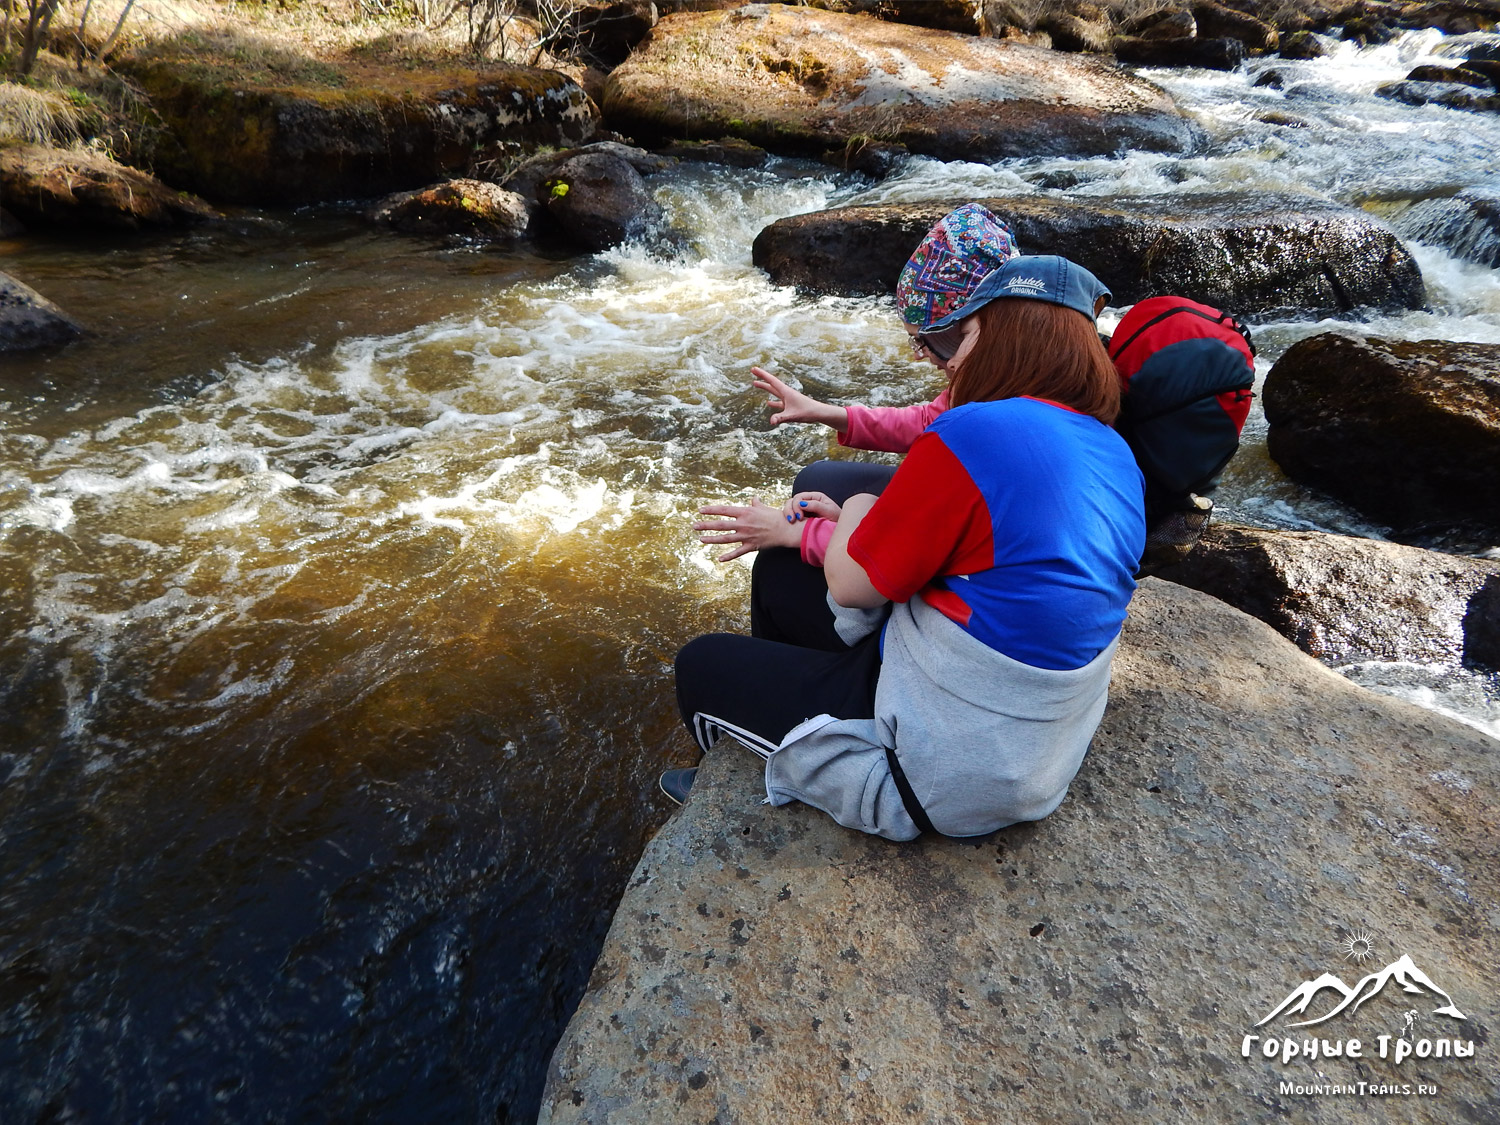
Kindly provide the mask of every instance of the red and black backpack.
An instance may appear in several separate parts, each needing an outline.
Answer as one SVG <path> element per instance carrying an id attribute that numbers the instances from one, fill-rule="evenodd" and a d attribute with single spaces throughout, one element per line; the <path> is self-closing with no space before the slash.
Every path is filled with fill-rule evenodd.
<path id="1" fill-rule="evenodd" d="M 1255 352 L 1248 330 L 1220 310 L 1179 297 L 1163 296 L 1139 301 L 1121 320 L 1107 349 L 1126 387 L 1117 428 L 1129 444 L 1146 479 L 1148 515 L 1184 506 L 1189 493 L 1207 494 L 1236 450 L 1251 405 Z"/>

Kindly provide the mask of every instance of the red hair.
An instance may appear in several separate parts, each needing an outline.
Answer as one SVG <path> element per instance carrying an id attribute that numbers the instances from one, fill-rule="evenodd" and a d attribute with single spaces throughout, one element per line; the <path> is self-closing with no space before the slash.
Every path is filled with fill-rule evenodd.
<path id="1" fill-rule="evenodd" d="M 1120 410 L 1121 382 L 1092 322 L 1073 309 L 1048 302 L 1018 298 L 994 299 L 973 314 L 978 323 L 978 338 L 955 372 L 950 375 L 949 400 L 951 408 L 972 402 L 1027 396 L 1051 400 L 1112 425 Z"/>

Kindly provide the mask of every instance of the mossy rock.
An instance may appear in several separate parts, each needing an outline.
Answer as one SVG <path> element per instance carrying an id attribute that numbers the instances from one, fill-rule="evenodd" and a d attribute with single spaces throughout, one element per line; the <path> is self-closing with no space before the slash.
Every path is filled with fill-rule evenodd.
<path id="1" fill-rule="evenodd" d="M 402 74 L 379 86 L 362 83 L 238 84 L 226 80 L 220 71 L 160 59 L 127 65 L 174 135 L 157 161 L 163 179 L 217 201 L 258 204 L 298 204 L 345 198 L 362 198 L 418 186 L 467 169 L 475 153 L 503 146 L 515 149 L 576 144 L 591 136 L 597 124 L 592 104 L 577 83 L 557 72 L 524 67 Z"/>

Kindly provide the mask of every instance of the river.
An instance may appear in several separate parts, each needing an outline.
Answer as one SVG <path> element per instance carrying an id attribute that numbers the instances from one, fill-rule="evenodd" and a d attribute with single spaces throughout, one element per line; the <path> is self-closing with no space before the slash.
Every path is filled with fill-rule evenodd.
<path id="1" fill-rule="evenodd" d="M 91 325 L 90 341 L 0 367 L 0 1116 L 0 1120 L 531 1120 L 548 1056 L 582 990 L 620 892 L 643 843 L 669 814 L 654 777 L 696 757 L 673 712 L 670 665 L 677 646 L 701 631 L 744 626 L 748 567 L 716 565 L 688 528 L 700 502 L 783 495 L 797 467 L 834 449 L 825 432 L 790 427 L 769 433 L 747 367 L 761 362 L 832 399 L 902 404 L 937 392 L 934 369 L 915 362 L 886 299 L 811 299 L 772 286 L 749 262 L 754 233 L 781 215 L 851 203 L 1044 191 L 1065 178 L 1075 196 L 1233 188 L 1313 191 L 1399 219 L 1402 202 L 1496 181 L 1500 117 L 1402 105 L 1370 96 L 1439 46 L 1435 32 L 1305 63 L 1262 59 L 1235 73 L 1149 71 L 1213 137 L 1211 155 L 945 164 L 920 158 L 884 184 L 794 160 L 748 171 L 687 164 L 652 181 L 685 245 L 669 256 L 636 246 L 577 260 L 534 248 L 484 249 L 371 233 L 348 207 L 238 216 L 225 227 L 172 236 L 5 243 L 6 267 Z M 1359 322 L 1378 335 L 1500 342 L 1498 274 L 1416 241 L 1431 308 Z M 1284 479 L 1266 457 L 1258 412 L 1218 497 L 1224 514 L 1253 524 L 1382 533 Z M 1497 684 L 1457 668 L 1371 666 L 1346 670 L 1374 686 L 1447 710 L 1500 737 Z M 1259 324 L 1261 374 L 1288 345 L 1335 322 Z M 1270 108 L 1300 117 L 1299 129 L 1256 120 Z M 1281 91 L 1251 85 L 1269 67 L 1287 75 Z"/>

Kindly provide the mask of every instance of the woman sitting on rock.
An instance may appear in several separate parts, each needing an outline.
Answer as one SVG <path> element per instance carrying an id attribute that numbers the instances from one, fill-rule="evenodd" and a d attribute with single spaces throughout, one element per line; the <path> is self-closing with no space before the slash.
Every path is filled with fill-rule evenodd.
<path id="1" fill-rule="evenodd" d="M 946 408 L 916 441 L 880 496 L 857 494 L 841 506 L 816 497 L 808 506 L 835 524 L 825 555 L 826 589 L 806 587 L 802 606 L 786 606 L 780 639 L 719 634 L 698 638 L 677 654 L 677 691 L 684 721 L 704 751 L 725 732 L 765 757 L 767 797 L 773 805 L 799 800 L 825 811 L 841 824 L 894 839 L 911 839 L 924 830 L 969 837 L 1048 814 L 1061 802 L 1103 712 L 1111 663 L 1144 540 L 1143 483 L 1129 448 L 1110 426 L 1119 409 L 1120 383 L 1095 331 L 1094 317 L 1106 290 L 1091 273 L 1060 257 L 1019 257 L 994 269 L 931 329 L 953 329 Z M 801 529 L 778 509 L 758 504 L 704 509 L 720 519 L 698 524 L 706 542 L 734 544 L 726 558 L 768 546 L 796 547 Z M 684 797 L 693 771 L 669 771 L 662 781 L 670 796 Z M 920 347 L 930 336 L 907 326 Z"/>

